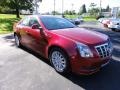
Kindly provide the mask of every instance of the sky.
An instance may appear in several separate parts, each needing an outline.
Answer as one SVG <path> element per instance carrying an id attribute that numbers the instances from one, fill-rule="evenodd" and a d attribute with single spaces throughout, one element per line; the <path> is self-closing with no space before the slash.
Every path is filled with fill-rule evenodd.
<path id="1" fill-rule="evenodd" d="M 64 8 L 63 6 L 64 11 L 67 10 L 76 10 L 74 11 L 78 12 L 80 8 L 83 4 L 85 4 L 87 9 L 88 9 L 91 3 L 93 3 L 97 4 L 97 7 L 100 7 L 100 0 L 67 0 L 63 0 L 64 4 Z M 38 9 L 40 13 L 50 12 L 54 10 L 54 0 L 42 0 L 42 3 L 39 3 L 39 9 Z M 112 8 L 113 7 L 120 7 L 120 0 L 101 0 L 102 1 L 101 6 L 102 4 L 102 8 L 106 8 L 108 5 Z M 61 9 L 62 5 L 62 0 L 55 0 L 56 5 L 55 6 L 55 11 L 63 12 L 62 11 L 62 7 Z"/>

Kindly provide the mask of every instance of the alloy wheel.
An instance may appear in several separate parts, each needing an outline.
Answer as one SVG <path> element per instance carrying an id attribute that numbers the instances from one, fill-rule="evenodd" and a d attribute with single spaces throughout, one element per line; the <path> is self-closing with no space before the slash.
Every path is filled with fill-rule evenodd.
<path id="1" fill-rule="evenodd" d="M 58 51 L 53 51 L 51 56 L 51 60 L 54 67 L 55 67 L 56 71 L 61 72 L 63 72 L 66 67 L 66 59 L 62 53 Z"/>

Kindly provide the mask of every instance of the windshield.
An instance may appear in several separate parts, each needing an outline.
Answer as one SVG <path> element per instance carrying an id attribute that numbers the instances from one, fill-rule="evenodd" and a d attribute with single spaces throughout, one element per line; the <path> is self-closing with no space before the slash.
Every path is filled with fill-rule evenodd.
<path id="1" fill-rule="evenodd" d="M 68 28 L 72 28 L 76 27 L 76 26 L 66 19 L 57 17 L 40 17 L 41 20 L 45 27 L 49 30 L 63 29 Z"/>

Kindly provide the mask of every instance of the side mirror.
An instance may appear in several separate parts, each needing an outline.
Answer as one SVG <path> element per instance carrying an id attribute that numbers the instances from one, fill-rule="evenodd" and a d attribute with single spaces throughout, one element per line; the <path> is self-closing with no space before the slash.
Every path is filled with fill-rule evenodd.
<path id="1" fill-rule="evenodd" d="M 32 27 L 32 29 L 37 29 L 42 30 L 42 27 L 38 27 L 40 26 L 36 24 L 33 24 Z"/>

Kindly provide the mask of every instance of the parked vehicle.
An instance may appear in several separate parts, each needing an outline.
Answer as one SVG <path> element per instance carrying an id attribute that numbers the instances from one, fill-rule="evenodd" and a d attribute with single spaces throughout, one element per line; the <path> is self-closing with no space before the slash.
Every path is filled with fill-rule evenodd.
<path id="1" fill-rule="evenodd" d="M 114 31 L 120 31 L 120 19 L 118 18 L 110 20 L 110 22 L 108 24 L 108 28 L 109 28 Z"/>
<path id="2" fill-rule="evenodd" d="M 111 28 L 109 29 L 116 31 L 114 30 L 119 31 L 120 29 L 120 19 L 118 18 L 105 18 L 107 19 L 98 20 L 101 21 L 104 26 L 104 27 Z"/>
<path id="3" fill-rule="evenodd" d="M 101 23 L 105 20 L 107 19 L 105 18 L 99 18 L 98 21 L 99 22 Z"/>
<path id="4" fill-rule="evenodd" d="M 79 25 L 77 24 L 79 24 L 83 22 L 84 22 L 83 18 L 84 17 L 81 16 L 77 17 L 75 20 L 74 18 L 75 24 Z"/>
<path id="5" fill-rule="evenodd" d="M 111 18 L 105 18 L 107 19 L 103 19 L 101 23 L 102 23 L 104 27 L 108 28 L 108 24 L 110 23 Z"/>
<path id="6" fill-rule="evenodd" d="M 57 72 L 62 74 L 67 73 L 71 71 L 80 74 L 87 75 L 92 74 L 100 70 L 100 68 L 109 63 L 112 53 L 112 45 L 110 39 L 107 35 L 93 31 L 88 30 L 83 28 L 79 28 L 73 24 L 69 21 L 63 18 L 52 16 L 45 16 L 33 15 L 31 16 L 27 16 L 16 24 L 14 26 L 14 34 L 16 45 L 16 46 L 21 47 L 19 46 L 24 46 L 34 51 L 49 60 Z"/>

